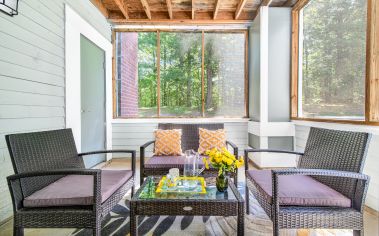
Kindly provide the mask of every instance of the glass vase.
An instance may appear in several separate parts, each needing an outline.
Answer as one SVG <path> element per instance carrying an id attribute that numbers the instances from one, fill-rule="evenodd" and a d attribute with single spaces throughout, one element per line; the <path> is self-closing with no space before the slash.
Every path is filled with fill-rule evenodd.
<path id="1" fill-rule="evenodd" d="M 228 186 L 228 180 L 227 176 L 226 176 L 224 171 L 216 177 L 216 186 L 218 191 L 221 192 L 225 192 L 227 190 Z"/>

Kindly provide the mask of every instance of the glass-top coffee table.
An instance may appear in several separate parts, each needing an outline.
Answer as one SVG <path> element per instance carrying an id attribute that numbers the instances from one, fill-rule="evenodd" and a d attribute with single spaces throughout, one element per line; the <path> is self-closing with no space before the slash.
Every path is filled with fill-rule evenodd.
<path id="1" fill-rule="evenodd" d="M 227 191 L 223 193 L 218 192 L 214 184 L 207 184 L 206 190 L 206 194 L 174 193 L 155 193 L 155 189 L 160 178 L 156 176 L 152 184 L 149 184 L 149 178 L 145 180 L 141 187 L 134 195 L 131 200 L 130 206 L 131 206 L 130 212 L 131 232 L 132 236 L 137 235 L 137 215 L 143 215 L 147 216 L 156 215 L 177 215 L 210 216 L 237 216 L 237 235 L 244 235 L 244 200 L 236 188 L 231 180 L 229 180 L 229 187 Z"/>

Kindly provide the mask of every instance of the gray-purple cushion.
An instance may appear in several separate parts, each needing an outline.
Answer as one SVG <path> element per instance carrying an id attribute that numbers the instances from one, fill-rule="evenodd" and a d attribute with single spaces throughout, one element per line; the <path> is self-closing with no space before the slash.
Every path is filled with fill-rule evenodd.
<path id="1" fill-rule="evenodd" d="M 88 205 L 93 204 L 93 175 L 69 175 L 62 178 L 27 197 L 23 200 L 24 207 L 40 207 L 63 206 Z M 101 193 L 102 203 L 106 200 L 127 181 L 132 177 L 132 171 L 126 170 L 101 170 Z"/>
<path id="2" fill-rule="evenodd" d="M 344 207 L 351 207 L 351 200 L 335 190 L 309 176 L 297 175 L 283 175 L 279 177 L 279 205 L 304 206 L 321 206 Z M 270 170 L 251 170 L 247 172 L 247 177 L 254 182 L 261 192 L 263 192 L 268 202 L 272 203 L 272 174 Z"/>
<path id="3" fill-rule="evenodd" d="M 177 168 L 182 169 L 184 165 L 185 161 L 185 156 L 153 156 L 147 160 L 145 164 L 145 168 Z M 203 164 L 202 160 L 201 162 L 200 160 L 199 165 L 202 166 Z M 201 156 L 204 157 L 208 158 L 208 156 Z"/>

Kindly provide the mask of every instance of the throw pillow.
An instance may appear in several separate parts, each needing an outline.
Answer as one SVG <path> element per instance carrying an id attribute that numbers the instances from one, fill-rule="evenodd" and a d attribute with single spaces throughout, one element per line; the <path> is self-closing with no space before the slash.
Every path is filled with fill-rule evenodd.
<path id="1" fill-rule="evenodd" d="M 203 154 L 208 150 L 215 148 L 219 149 L 220 150 L 224 147 L 226 147 L 226 133 L 224 129 L 212 130 L 208 130 L 203 128 L 199 128 L 199 148 L 198 153 Z"/>
<path id="2" fill-rule="evenodd" d="M 164 130 L 159 129 L 154 131 L 155 137 L 155 146 L 154 155 L 182 155 L 181 141 L 182 131 L 181 129 L 165 130 Z"/>

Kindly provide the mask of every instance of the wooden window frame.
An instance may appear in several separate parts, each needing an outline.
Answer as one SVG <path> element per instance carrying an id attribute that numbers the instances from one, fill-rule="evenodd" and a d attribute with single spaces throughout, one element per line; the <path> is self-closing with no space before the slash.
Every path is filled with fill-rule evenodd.
<path id="1" fill-rule="evenodd" d="M 249 98 L 248 81 L 248 36 L 248 29 L 226 30 L 187 30 L 165 29 L 113 29 L 112 32 L 113 56 L 113 61 L 112 59 L 113 67 L 112 77 L 113 93 L 112 95 L 113 99 L 113 119 L 165 119 L 169 118 L 182 119 L 196 119 L 200 118 L 205 119 L 212 119 L 215 117 L 205 117 L 205 70 L 204 63 L 205 51 L 204 47 L 205 37 L 204 38 L 205 33 L 243 33 L 245 38 L 244 60 L 244 91 L 245 115 L 242 117 L 221 117 L 224 118 L 245 118 L 249 117 L 249 103 L 248 96 Z M 197 32 L 201 32 L 202 43 L 201 64 L 201 77 L 202 85 L 201 89 L 202 97 L 201 116 L 195 117 L 167 116 L 160 116 L 160 32 L 177 32 L 184 33 Z M 127 117 L 117 116 L 117 112 L 116 109 L 117 105 L 116 82 L 116 62 L 115 58 L 116 52 L 116 32 L 155 32 L 157 35 L 157 59 L 156 63 L 157 69 L 157 116 L 151 117 Z"/>
<path id="2" fill-rule="evenodd" d="M 315 118 L 311 118 L 299 117 L 299 98 L 298 94 L 299 88 L 299 26 L 300 11 L 312 0 L 300 0 L 292 7 L 292 24 L 291 47 L 291 89 L 290 96 L 291 103 L 290 112 L 292 120 L 297 120 L 323 122 L 341 123 L 363 125 L 374 125 L 379 126 L 379 17 L 376 12 L 379 12 L 379 2 L 376 0 L 367 0 L 367 22 L 366 45 L 366 63 L 365 96 L 365 120 L 359 121 L 355 120 L 351 120 Z"/>

